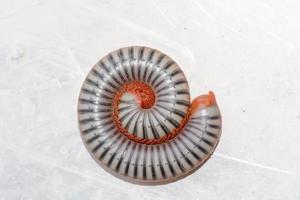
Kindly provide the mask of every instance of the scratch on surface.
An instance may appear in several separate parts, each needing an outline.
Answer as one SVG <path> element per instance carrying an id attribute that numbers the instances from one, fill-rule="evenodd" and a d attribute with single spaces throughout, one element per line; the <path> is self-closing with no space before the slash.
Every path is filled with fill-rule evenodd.
<path id="1" fill-rule="evenodd" d="M 156 1 L 154 0 L 152 0 L 153 5 L 159 12 L 162 16 L 167 22 L 169 24 L 173 27 L 175 27 L 175 25 L 173 23 L 165 13 L 162 9 L 161 10 L 159 6 L 158 6 Z"/>
<path id="2" fill-rule="evenodd" d="M 214 21 L 219 24 L 231 31 L 239 35 L 243 38 L 247 38 L 246 36 L 241 33 L 231 26 L 227 24 L 222 22 L 217 19 L 212 15 L 196 0 L 189 0 L 191 1 L 195 4 L 200 11 L 211 20 Z M 278 41 L 284 45 L 285 47 L 290 48 L 290 47 L 294 49 L 295 49 L 294 45 L 285 41 L 278 35 L 273 32 L 270 32 L 266 30 L 261 26 L 258 26 L 258 24 L 251 24 L 253 25 L 258 29 L 268 35 L 272 38 Z M 191 21 L 194 23 L 198 25 L 200 25 L 195 21 Z M 220 3 L 216 3 L 219 5 L 220 7 Z M 249 23 L 248 21 L 247 23 Z"/>
<path id="3" fill-rule="evenodd" d="M 243 38 L 248 38 L 243 34 L 241 33 L 231 26 L 227 24 L 222 22 L 217 19 L 212 15 L 196 0 L 191 0 L 197 7 L 203 13 L 211 20 L 221 25 L 231 31 L 237 34 Z M 284 45 L 284 46 L 289 48 L 292 45 L 288 43 L 288 44 L 278 35 L 272 32 L 270 32 L 266 30 L 262 27 L 261 27 L 256 24 L 251 24 L 253 25 L 258 29 L 268 35 L 272 38 L 278 41 Z M 192 20 L 192 22 L 198 25 L 199 25 L 197 22 Z M 249 23 L 248 21 L 247 23 Z"/>
<path id="4" fill-rule="evenodd" d="M 200 11 L 206 15 L 209 19 L 221 25 L 231 31 L 239 35 L 244 38 L 245 38 L 245 36 L 234 28 L 218 20 L 205 9 L 197 0 L 191 0 L 197 7 Z M 198 25 L 200 25 L 194 20 L 191 21 L 195 23 Z"/>
<path id="5" fill-rule="evenodd" d="M 283 14 L 277 11 L 270 5 L 265 2 L 260 2 L 260 4 L 259 5 L 267 9 L 271 10 L 277 14 L 278 15 L 293 23 L 294 25 L 298 26 L 299 24 L 299 20 L 296 19 L 296 18 L 289 15 Z M 281 12 L 283 11 L 288 12 L 283 8 L 281 6 L 280 10 Z"/>
<path id="6" fill-rule="evenodd" d="M 0 15 L 0 20 L 4 20 L 12 17 L 23 12 L 29 10 L 27 9 L 32 9 L 32 8 L 41 4 L 41 2 L 37 1 L 37 3 L 35 3 L 27 5 L 24 6 L 9 13 L 4 15 Z"/>
<path id="7" fill-rule="evenodd" d="M 84 74 L 81 66 L 73 51 L 69 45 L 67 45 L 67 43 L 65 39 L 62 35 L 58 34 L 55 35 L 59 38 L 60 38 L 60 39 L 62 42 L 66 50 L 69 54 L 71 58 L 72 58 L 74 63 L 76 64 L 77 68 L 79 74 L 82 75 Z"/>
<path id="8" fill-rule="evenodd" d="M 159 41 L 164 41 L 165 44 L 169 44 L 169 46 L 179 51 L 183 54 L 188 57 L 188 60 L 191 60 L 192 64 L 195 65 L 195 58 L 193 54 L 190 49 L 189 49 L 185 46 L 175 41 L 168 38 L 163 35 L 159 34 L 156 32 L 146 28 L 142 26 L 125 19 L 115 15 L 112 15 L 106 11 L 101 11 L 101 12 L 93 7 L 86 7 L 89 11 L 97 13 L 97 15 L 107 19 L 109 19 L 124 25 L 148 36 L 154 37 L 155 38 Z"/>
<path id="9" fill-rule="evenodd" d="M 279 41 L 281 43 L 286 47 L 288 48 L 291 47 L 294 49 L 295 49 L 294 45 L 291 44 L 287 42 L 280 36 L 274 32 L 271 32 L 267 30 L 262 26 L 261 26 L 256 23 L 252 23 L 248 22 L 248 23 L 253 25 L 254 26 L 259 30 L 267 35 L 268 35 L 275 40 Z"/>
<path id="10" fill-rule="evenodd" d="M 191 0 L 198 8 L 199 9 L 209 18 L 215 21 L 216 21 L 215 17 L 210 14 L 209 13 L 197 0 Z"/>
<path id="11" fill-rule="evenodd" d="M 270 166 L 257 163 L 248 161 L 226 155 L 214 152 L 213 156 L 233 161 L 244 164 L 249 165 L 251 166 L 260 168 L 271 171 L 281 173 L 295 176 L 299 176 L 300 178 L 300 173 L 292 172 L 294 171 L 285 170 L 277 168 Z"/>
<path id="12" fill-rule="evenodd" d="M 264 2 L 260 2 L 260 3 L 256 5 L 260 6 L 263 7 L 263 8 L 271 10 L 272 12 L 276 12 L 276 14 L 291 22 L 295 25 L 297 26 L 299 25 L 298 21 L 293 18 L 290 17 L 281 13 L 277 12 L 273 9 L 273 7 L 268 4 Z M 287 42 L 282 38 L 278 35 L 274 33 L 265 31 L 262 27 L 260 27 L 262 31 L 264 31 L 272 37 L 285 44 L 285 46 L 290 47 L 293 49 L 296 49 L 295 45 L 293 43 L 289 42 Z"/>
<path id="13" fill-rule="evenodd" d="M 98 180 L 103 180 L 103 178 L 101 179 L 96 177 L 100 177 L 96 175 L 95 174 L 91 175 L 84 173 L 80 172 L 83 170 L 76 169 L 71 167 L 65 167 L 59 164 L 51 158 L 42 156 L 32 152 L 27 152 L 27 150 L 23 149 L 22 149 L 18 146 L 17 146 L 10 144 L 2 144 L 0 145 L 6 149 L 16 153 L 23 155 L 23 156 L 36 161 L 45 165 L 49 166 L 54 167 L 63 171 L 77 175 L 83 178 L 89 179 L 99 183 L 103 184 L 103 182 Z M 116 184 L 112 183 L 111 182 L 112 186 Z M 108 182 L 105 182 L 105 184 L 108 184 Z"/>

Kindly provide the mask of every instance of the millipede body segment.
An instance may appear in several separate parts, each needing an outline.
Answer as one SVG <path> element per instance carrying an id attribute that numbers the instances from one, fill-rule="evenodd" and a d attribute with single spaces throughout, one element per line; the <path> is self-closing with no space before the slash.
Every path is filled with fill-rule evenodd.
<path id="1" fill-rule="evenodd" d="M 219 140 L 221 133 L 221 115 L 213 92 L 197 97 L 191 102 L 188 84 L 184 74 L 178 65 L 168 56 L 157 50 L 146 47 L 132 46 L 117 50 L 103 57 L 89 72 L 81 88 L 78 105 L 78 117 L 81 136 L 88 151 L 99 165 L 112 174 L 127 181 L 139 184 L 160 184 L 172 182 L 184 177 L 199 168 L 212 154 Z"/>

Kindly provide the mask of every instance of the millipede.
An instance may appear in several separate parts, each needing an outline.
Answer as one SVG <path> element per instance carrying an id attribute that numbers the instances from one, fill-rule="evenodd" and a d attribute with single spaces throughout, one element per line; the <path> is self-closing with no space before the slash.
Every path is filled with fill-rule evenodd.
<path id="1" fill-rule="evenodd" d="M 103 57 L 99 62 L 95 64 L 87 75 L 82 85 L 78 101 L 78 119 L 81 138 L 89 153 L 100 166 L 113 175 L 126 181 L 138 184 L 151 185 L 163 184 L 173 182 L 187 176 L 201 167 L 214 151 L 220 139 L 222 122 L 220 111 L 214 94 L 211 90 L 207 94 L 196 97 L 192 102 L 187 80 L 182 70 L 170 57 L 156 49 L 140 46 L 132 46 L 116 50 Z"/>

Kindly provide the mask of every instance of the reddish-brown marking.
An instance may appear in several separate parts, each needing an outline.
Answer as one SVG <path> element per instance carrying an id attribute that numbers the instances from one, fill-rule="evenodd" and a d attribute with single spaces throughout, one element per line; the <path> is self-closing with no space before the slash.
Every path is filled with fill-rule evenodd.
<path id="1" fill-rule="evenodd" d="M 196 111 L 199 107 L 204 106 L 208 106 L 212 105 L 216 103 L 214 94 L 210 91 L 208 95 L 202 95 L 194 99 L 191 104 L 185 116 L 180 123 L 179 127 L 175 128 L 171 132 L 160 138 L 156 139 L 150 139 L 142 138 L 135 136 L 122 126 L 122 123 L 119 117 L 119 113 L 118 108 L 121 98 L 124 93 L 128 92 L 132 94 L 136 97 L 136 101 L 140 104 L 141 108 L 146 109 L 150 109 L 154 105 L 155 101 L 155 94 L 152 88 L 148 85 L 142 82 L 137 81 L 133 81 L 123 85 L 117 92 L 113 100 L 113 115 L 112 113 L 113 120 L 118 130 L 129 139 L 136 142 L 145 144 L 150 145 L 163 143 L 176 137 L 182 130 L 188 121 L 192 113 Z"/>
<path id="2" fill-rule="evenodd" d="M 129 92 L 135 96 L 137 103 L 139 103 L 142 108 L 144 109 L 148 109 L 152 107 L 154 105 L 155 101 L 155 94 L 152 88 L 146 84 L 142 82 L 135 81 L 126 84 L 123 86 L 124 92 Z M 122 92 L 123 94 L 123 91 L 121 91 Z"/>
<path id="3" fill-rule="evenodd" d="M 192 102 L 191 107 L 190 107 L 192 112 L 194 112 L 198 110 L 198 107 L 199 109 L 202 105 L 202 107 L 206 107 L 211 106 L 216 104 L 216 101 L 214 93 L 211 91 L 209 91 L 209 94 L 202 95 L 195 98 Z"/>

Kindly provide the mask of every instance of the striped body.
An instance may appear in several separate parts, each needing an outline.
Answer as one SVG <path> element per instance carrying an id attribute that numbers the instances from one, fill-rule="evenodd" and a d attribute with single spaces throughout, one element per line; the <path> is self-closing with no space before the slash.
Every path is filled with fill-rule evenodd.
<path id="1" fill-rule="evenodd" d="M 144 184 L 159 184 L 173 181 L 183 177 L 194 171 L 204 163 L 209 157 L 217 145 L 221 132 L 221 118 L 219 109 L 215 102 L 204 104 L 200 103 L 193 107 L 191 103 L 188 84 L 183 73 L 177 64 L 170 58 L 157 50 L 145 47 L 130 47 L 120 49 L 109 54 L 100 60 L 92 69 L 85 79 L 79 96 L 78 111 L 79 125 L 82 138 L 88 150 L 95 160 L 105 169 L 116 176 L 135 183 Z M 200 97 L 201 102 L 210 96 Z"/>

